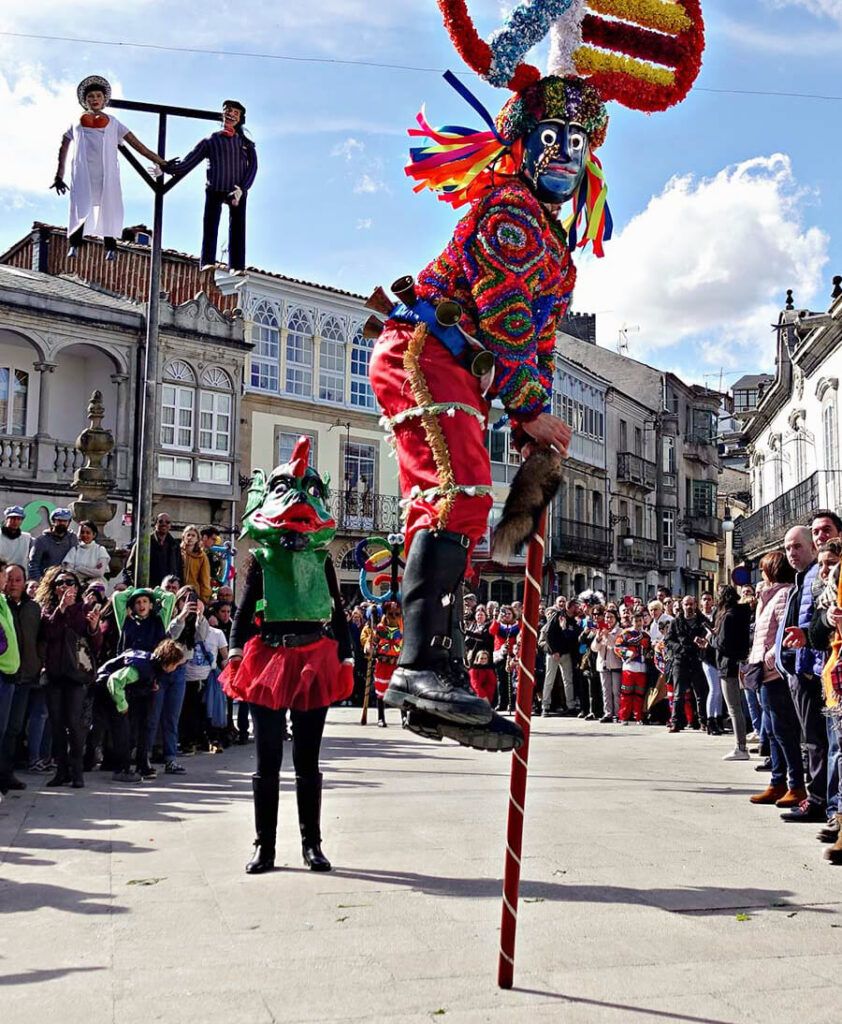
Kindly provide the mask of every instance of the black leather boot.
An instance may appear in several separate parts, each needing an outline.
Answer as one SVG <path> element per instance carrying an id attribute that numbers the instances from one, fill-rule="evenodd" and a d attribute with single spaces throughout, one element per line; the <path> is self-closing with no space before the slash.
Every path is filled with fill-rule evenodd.
<path id="1" fill-rule="evenodd" d="M 299 821 L 302 844 L 302 852 L 304 863 L 313 871 L 330 871 L 332 866 L 321 850 L 320 817 L 321 808 L 322 774 L 308 777 L 296 777 L 296 791 Z"/>
<path id="2" fill-rule="evenodd" d="M 386 728 L 387 724 L 385 716 L 385 706 L 382 698 L 377 698 L 377 706 L 378 720 L 377 725 L 382 728 Z"/>
<path id="3" fill-rule="evenodd" d="M 413 538 L 403 575 L 402 600 L 404 634 L 401 654 L 384 699 L 386 704 L 404 709 L 417 708 L 456 723 L 483 725 L 491 720 L 492 712 L 489 703 L 472 692 L 463 663 L 453 658 L 456 594 L 467 565 L 468 537 L 444 531 L 420 530 Z"/>
<path id="4" fill-rule="evenodd" d="M 410 709 L 406 714 L 403 726 L 409 730 L 428 739 L 440 741 L 444 738 L 452 739 L 463 746 L 485 751 L 507 752 L 521 747 L 526 739 L 519 724 L 494 712 L 491 721 L 480 726 L 450 722 L 416 709 Z"/>
<path id="5" fill-rule="evenodd" d="M 252 778 L 256 838 L 254 843 L 255 853 L 245 867 L 246 873 L 255 874 L 263 873 L 274 869 L 279 795 L 279 781 L 277 777 L 265 778 L 255 774 Z"/>

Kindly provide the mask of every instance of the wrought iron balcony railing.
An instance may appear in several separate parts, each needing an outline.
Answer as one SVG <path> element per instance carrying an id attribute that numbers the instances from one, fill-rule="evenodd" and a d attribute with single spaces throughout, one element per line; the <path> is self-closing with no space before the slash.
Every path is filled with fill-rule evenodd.
<path id="1" fill-rule="evenodd" d="M 616 550 L 616 557 L 617 563 L 649 569 L 657 569 L 659 562 L 659 552 L 657 540 L 627 534 L 617 535 Z M 633 543 L 629 546 L 625 543 L 630 537 Z"/>
<path id="2" fill-rule="evenodd" d="M 550 553 L 553 558 L 569 558 L 586 563 L 606 566 L 611 560 L 612 550 L 611 529 L 579 521 L 562 518 L 555 518 L 552 523 L 552 529 Z"/>
<path id="3" fill-rule="evenodd" d="M 401 528 L 401 510 L 398 496 L 381 494 L 373 492 L 361 493 L 354 491 L 334 491 L 329 500 L 329 508 L 336 521 L 338 532 L 365 533 L 388 533 L 399 532 Z"/>
<path id="4" fill-rule="evenodd" d="M 813 511 L 821 505 L 819 481 L 819 472 L 815 473 L 750 516 L 737 520 L 734 533 L 738 532 L 743 554 L 747 557 L 752 557 L 775 545 L 782 546 L 785 533 L 793 526 L 807 524 Z"/>
<path id="5" fill-rule="evenodd" d="M 628 452 L 618 453 L 618 481 L 636 484 L 649 491 L 654 490 L 656 486 L 656 477 L 657 469 L 656 464 L 638 455 Z"/>

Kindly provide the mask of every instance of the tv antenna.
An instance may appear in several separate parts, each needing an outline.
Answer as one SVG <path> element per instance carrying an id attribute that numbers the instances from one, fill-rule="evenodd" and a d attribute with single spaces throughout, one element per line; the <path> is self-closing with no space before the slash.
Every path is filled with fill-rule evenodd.
<path id="1" fill-rule="evenodd" d="M 629 355 L 628 333 L 638 333 L 640 330 L 640 325 L 635 325 L 629 326 L 625 324 L 619 330 L 618 335 L 617 350 L 619 355 Z"/>

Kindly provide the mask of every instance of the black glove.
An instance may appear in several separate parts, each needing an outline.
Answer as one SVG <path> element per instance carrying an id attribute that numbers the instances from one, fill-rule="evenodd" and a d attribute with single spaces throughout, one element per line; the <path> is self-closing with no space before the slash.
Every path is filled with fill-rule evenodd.
<path id="1" fill-rule="evenodd" d="M 180 164 L 180 158 L 173 158 L 166 161 L 161 165 L 161 169 L 168 174 L 172 174 L 176 171 Z"/>
<path id="2" fill-rule="evenodd" d="M 55 189 L 58 195 L 62 196 L 67 193 L 68 187 L 62 177 L 57 173 L 52 183 L 49 187 L 51 189 Z"/>

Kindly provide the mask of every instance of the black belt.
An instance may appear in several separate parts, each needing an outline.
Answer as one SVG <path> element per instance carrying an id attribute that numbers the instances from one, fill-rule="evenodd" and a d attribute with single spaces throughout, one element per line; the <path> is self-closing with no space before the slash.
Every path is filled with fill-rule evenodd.
<path id="1" fill-rule="evenodd" d="M 324 635 L 320 632 L 315 633 L 301 634 L 294 633 L 278 635 L 268 635 L 263 637 L 264 642 L 271 647 L 297 648 L 313 644 L 319 641 Z"/>

